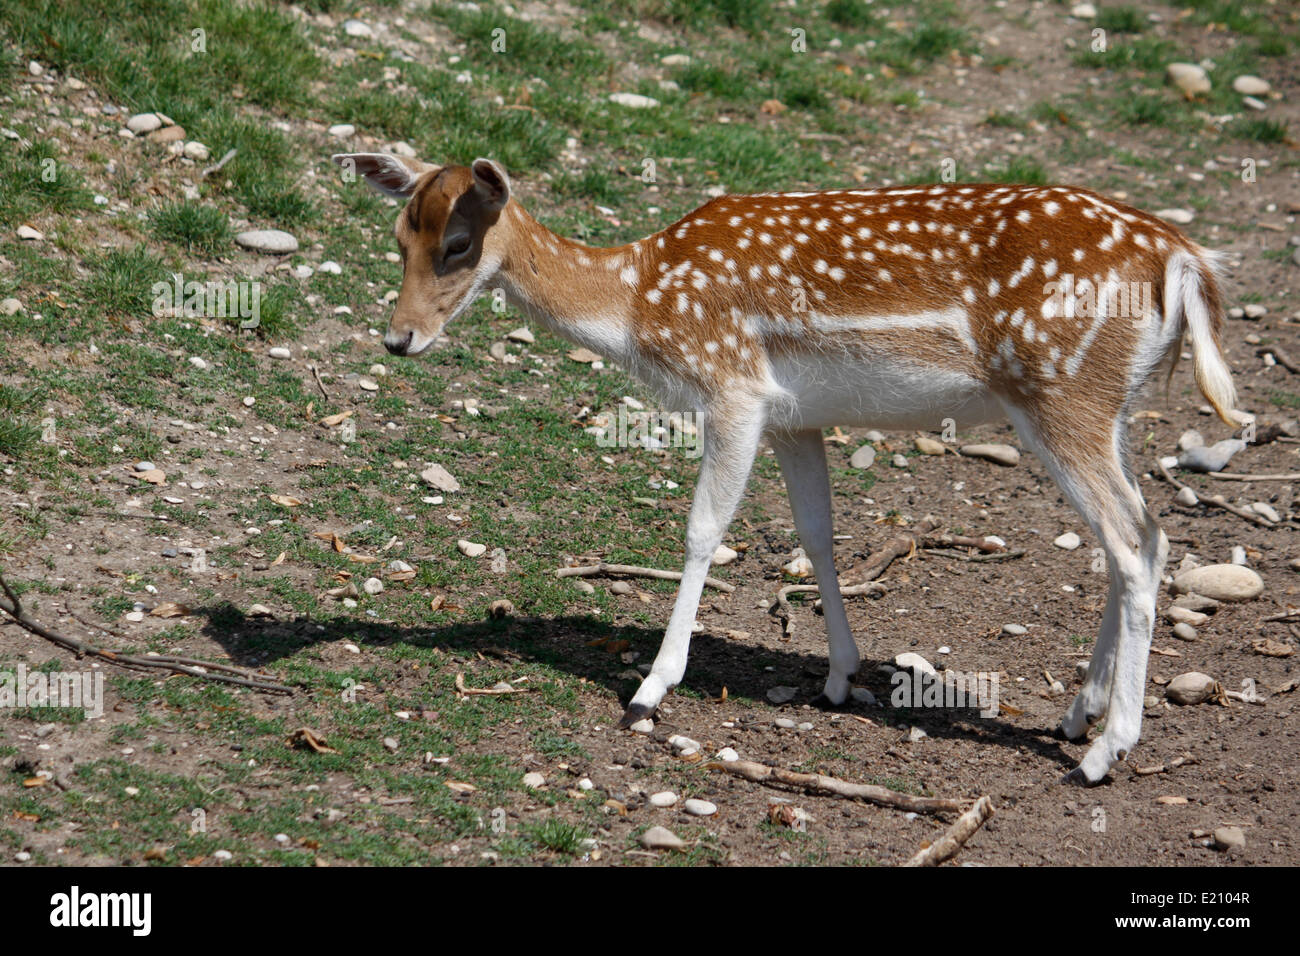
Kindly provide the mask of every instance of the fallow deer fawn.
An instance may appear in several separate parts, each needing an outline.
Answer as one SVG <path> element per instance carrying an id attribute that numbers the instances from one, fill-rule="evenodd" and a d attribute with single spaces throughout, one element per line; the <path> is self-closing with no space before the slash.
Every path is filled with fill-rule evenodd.
<path id="1" fill-rule="evenodd" d="M 410 164 L 388 155 L 362 153 L 332 157 L 388 195 L 408 200 L 394 231 L 405 262 L 403 283 L 384 342 L 392 354 L 418 355 L 489 286 L 498 287 L 529 316 L 560 336 L 616 361 L 676 408 L 692 408 L 702 416 L 704 449 L 686 536 L 684 571 L 661 649 L 623 717 L 623 726 L 650 715 L 682 677 L 705 574 L 740 498 L 760 441 L 770 442 L 782 468 L 799 537 L 820 582 L 829 646 L 825 702 L 844 704 L 860 661 L 833 566 L 830 492 L 821 429 L 834 425 L 935 429 L 945 417 L 961 426 L 1007 417 L 1106 549 L 1111 586 L 1088 676 L 1061 723 L 1066 738 L 1080 739 L 1104 716 L 1106 726 L 1066 781 L 1095 784 L 1138 743 L 1157 592 L 1169 546 L 1124 462 L 1126 411 L 1157 366 L 1176 361 L 1184 332 L 1189 334 L 1197 385 L 1223 420 L 1236 426 L 1234 386 L 1219 347 L 1222 321 L 1215 256 L 1157 218 L 1078 187 L 955 184 L 726 196 L 712 200 L 663 231 L 625 246 L 600 250 L 564 239 L 538 224 L 513 198 L 505 169 L 481 158 L 470 166 Z"/>

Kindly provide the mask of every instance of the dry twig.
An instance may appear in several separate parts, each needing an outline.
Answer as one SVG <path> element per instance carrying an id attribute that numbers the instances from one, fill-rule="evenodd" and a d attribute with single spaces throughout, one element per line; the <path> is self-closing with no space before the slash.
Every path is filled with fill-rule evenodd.
<path id="1" fill-rule="evenodd" d="M 918 797 L 875 785 L 855 783 L 820 774 L 801 773 L 746 760 L 711 762 L 703 766 L 707 770 L 721 770 L 729 774 L 769 786 L 778 785 L 800 789 L 810 792 L 863 800 L 875 804 L 907 811 L 931 813 L 960 811 L 966 803 L 962 800 L 932 797 Z"/>
<path id="2" fill-rule="evenodd" d="M 495 688 L 472 688 L 465 685 L 463 672 L 458 672 L 455 679 L 455 688 L 459 694 L 468 696 L 473 695 L 495 696 L 525 693 L 529 692 L 533 688 L 523 687 Z"/>
<path id="3" fill-rule="evenodd" d="M 1275 523 L 1260 515 L 1232 504 L 1221 495 L 1206 496 L 1191 489 L 1197 496 L 1199 502 L 1223 509 L 1257 525 L 1268 528 L 1276 527 Z M 1190 487 L 1175 478 L 1158 459 L 1156 463 L 1160 474 L 1165 480 L 1179 489 Z"/>
<path id="4" fill-rule="evenodd" d="M 977 800 L 974 805 L 964 812 L 940 838 L 918 852 L 903 865 L 907 867 L 935 866 L 955 855 L 969 838 L 982 827 L 984 823 L 994 815 L 995 811 L 990 798 L 985 794 Z"/>
<path id="5" fill-rule="evenodd" d="M 682 574 L 678 572 L 631 565 L 611 564 L 602 561 L 594 565 L 558 568 L 555 573 L 557 577 L 579 576 L 583 577 L 598 576 L 634 576 L 665 580 L 680 581 Z M 706 577 L 705 584 L 729 594 L 735 590 L 735 586 L 711 577 Z"/>
<path id="6" fill-rule="evenodd" d="M 1256 349 L 1256 356 L 1272 355 L 1277 364 L 1283 367 L 1292 373 L 1300 374 L 1300 366 L 1285 352 L 1280 347 L 1273 345 L 1267 345 Z"/>
<path id="7" fill-rule="evenodd" d="M 1228 473 L 1214 471 L 1206 473 L 1209 477 L 1218 479 L 1245 482 L 1274 481 L 1295 481 L 1300 480 L 1300 473 L 1268 474 Z"/>
<path id="8" fill-rule="evenodd" d="M 108 650 L 45 628 L 29 616 L 22 607 L 21 601 L 1 574 L 0 585 L 8 601 L 0 600 L 0 609 L 26 630 L 76 654 L 78 658 L 85 656 L 97 657 L 122 666 L 145 669 L 161 669 L 208 681 L 235 685 L 265 692 L 292 694 L 293 688 L 270 682 L 255 672 L 234 666 L 168 655 L 136 656 Z"/>

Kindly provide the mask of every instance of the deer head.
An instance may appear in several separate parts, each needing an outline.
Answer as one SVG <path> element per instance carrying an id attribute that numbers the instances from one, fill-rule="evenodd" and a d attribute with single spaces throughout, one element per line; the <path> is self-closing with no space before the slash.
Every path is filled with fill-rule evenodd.
<path id="1" fill-rule="evenodd" d="M 393 230 L 403 259 L 403 282 L 384 341 L 389 352 L 399 355 L 418 355 L 430 346 L 444 326 L 466 311 L 501 266 L 505 245 L 491 231 L 510 199 L 510 184 L 505 170 L 493 160 L 479 158 L 469 166 L 436 166 L 380 153 L 335 154 L 332 159 L 351 174 L 363 176 L 372 187 L 389 196 L 407 200 Z"/>

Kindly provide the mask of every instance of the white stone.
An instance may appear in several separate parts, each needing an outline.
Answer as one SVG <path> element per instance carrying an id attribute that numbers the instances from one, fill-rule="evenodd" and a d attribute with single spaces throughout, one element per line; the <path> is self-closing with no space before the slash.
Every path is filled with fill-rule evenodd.
<path id="1" fill-rule="evenodd" d="M 1232 84 L 1234 91 L 1244 95 L 1257 96 L 1266 95 L 1272 89 L 1268 82 L 1259 77 L 1247 74 L 1236 77 Z"/>
<path id="2" fill-rule="evenodd" d="M 297 239 L 289 233 L 279 230 L 252 230 L 239 233 L 235 236 L 235 241 L 239 246 L 252 251 L 273 254 L 286 254 L 296 252 L 299 247 Z"/>
<path id="3" fill-rule="evenodd" d="M 628 108 L 639 109 L 654 108 L 660 106 L 660 101 L 650 97 L 638 94 L 621 92 L 609 95 L 609 101 Z"/>
<path id="4" fill-rule="evenodd" d="M 1191 96 L 1210 92 L 1211 82 L 1204 68 L 1196 64 L 1184 63 L 1170 63 L 1166 69 L 1167 77 L 1187 95 Z"/>
<path id="5" fill-rule="evenodd" d="M 1075 550 L 1081 545 L 1081 538 L 1077 533 L 1071 532 L 1066 532 L 1054 539 L 1053 544 L 1057 547 L 1066 550 Z"/>
<path id="6" fill-rule="evenodd" d="M 920 655 L 913 652 L 905 652 L 896 656 L 894 663 L 898 669 L 920 673 L 929 676 L 936 676 L 937 672 L 933 665 Z"/>
<path id="7" fill-rule="evenodd" d="M 184 144 L 183 153 L 187 158 L 197 161 L 206 161 L 210 156 L 210 149 L 204 144 L 197 141 L 190 141 Z"/>
<path id="8" fill-rule="evenodd" d="M 1214 679 L 1200 672 L 1190 672 L 1178 676 L 1170 681 L 1165 690 L 1165 695 L 1173 704 L 1188 705 L 1201 703 L 1210 698 L 1214 690 L 1215 683 Z"/>
<path id="9" fill-rule="evenodd" d="M 150 112 L 133 115 L 127 120 L 126 128 L 139 137 L 162 128 L 163 123 L 158 114 Z"/>
<path id="10" fill-rule="evenodd" d="M 731 548 L 725 545 L 719 545 L 714 554 L 712 560 L 713 566 L 724 566 L 730 564 L 735 561 L 738 556 L 738 552 Z"/>
<path id="11" fill-rule="evenodd" d="M 354 124 L 336 124 L 329 127 L 327 132 L 330 136 L 341 139 L 345 139 L 353 136 L 356 132 Z"/>
<path id="12" fill-rule="evenodd" d="M 1173 581 L 1173 591 L 1178 594 L 1190 592 L 1220 601 L 1238 602 L 1250 600 L 1259 596 L 1264 591 L 1264 583 L 1259 574 L 1250 568 L 1233 564 L 1217 564 L 1190 569 L 1177 574 Z"/>
<path id="13" fill-rule="evenodd" d="M 974 444 L 961 447 L 960 452 L 964 456 L 981 458 L 1008 467 L 1018 465 L 1020 458 L 1020 454 L 1018 450 L 1011 446 L 1003 444 Z"/>
<path id="14" fill-rule="evenodd" d="M 876 455 L 876 449 L 870 444 L 865 444 L 854 452 L 850 459 L 850 466 L 857 469 L 868 469 L 873 465 Z"/>
<path id="15" fill-rule="evenodd" d="M 1164 220 L 1179 225 L 1186 225 L 1191 223 L 1195 219 L 1195 215 L 1193 211 L 1186 209 L 1172 208 L 1157 211 L 1155 215 Z"/>
<path id="16" fill-rule="evenodd" d="M 709 801 L 698 799 L 687 799 L 682 808 L 689 814 L 696 816 L 711 816 L 717 813 L 717 806 Z"/>
<path id="17" fill-rule="evenodd" d="M 648 799 L 649 805 L 659 808 L 667 808 L 676 804 L 678 800 L 678 796 L 674 793 L 670 791 L 663 791 L 651 795 Z"/>
<path id="18" fill-rule="evenodd" d="M 468 557 L 474 558 L 482 556 L 487 550 L 487 546 L 480 543 L 471 542 L 465 539 L 460 539 L 457 544 L 459 551 Z"/>
<path id="19" fill-rule="evenodd" d="M 534 771 L 527 773 L 523 776 L 523 784 L 530 789 L 539 789 L 545 785 L 545 778 L 542 773 Z"/>
<path id="20" fill-rule="evenodd" d="M 367 24 L 362 21 L 355 19 L 350 19 L 343 22 L 343 29 L 348 36 L 359 38 L 365 38 L 372 37 L 374 33 L 373 29 Z"/>

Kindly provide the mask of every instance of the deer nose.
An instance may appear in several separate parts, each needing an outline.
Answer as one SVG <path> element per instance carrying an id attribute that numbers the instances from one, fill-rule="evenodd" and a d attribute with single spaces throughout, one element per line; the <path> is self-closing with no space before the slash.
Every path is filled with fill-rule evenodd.
<path id="1" fill-rule="evenodd" d="M 409 331 L 404 334 L 399 335 L 390 330 L 385 336 L 384 341 L 384 345 L 388 352 L 395 355 L 406 355 L 413 338 L 414 331 Z"/>

